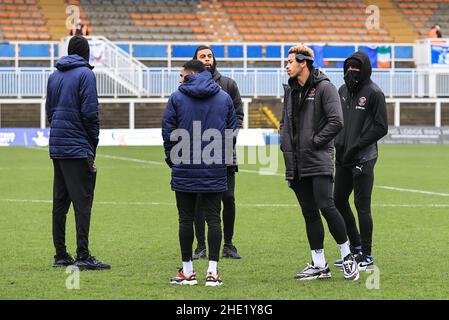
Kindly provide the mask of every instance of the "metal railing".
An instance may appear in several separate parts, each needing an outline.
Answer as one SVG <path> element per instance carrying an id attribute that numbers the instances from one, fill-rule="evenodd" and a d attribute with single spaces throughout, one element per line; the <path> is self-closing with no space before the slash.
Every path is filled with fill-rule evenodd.
<path id="1" fill-rule="evenodd" d="M 128 96 L 129 92 L 136 96 L 141 96 L 146 94 L 146 91 L 143 85 L 143 76 L 144 72 L 147 68 L 143 63 L 132 57 L 126 52 L 115 44 L 104 37 L 87 37 L 91 47 L 91 64 L 95 66 L 99 74 L 105 74 L 114 80 L 118 87 L 125 87 Z M 67 47 L 70 37 L 66 37 L 61 43 L 61 48 L 60 48 L 62 55 L 65 55 L 67 51 Z M 122 93 L 120 88 L 113 91 L 120 91 L 113 95 L 118 96 Z"/>
<path id="2" fill-rule="evenodd" d="M 249 67 L 252 62 L 266 62 L 279 63 L 279 67 L 284 67 L 286 58 L 284 51 L 297 43 L 281 42 L 207 42 L 207 44 L 217 49 L 216 55 L 220 62 L 239 62 L 244 69 Z M 136 57 L 140 61 L 161 61 L 160 65 L 170 68 L 177 62 L 182 61 L 187 61 L 192 55 L 188 48 L 194 47 L 205 44 L 204 42 L 198 42 L 190 41 L 186 42 L 178 41 L 174 42 L 166 41 L 116 41 L 112 43 L 126 49 L 127 50 L 121 50 L 132 57 Z M 12 41 L 1 43 L 13 47 L 12 53 L 0 56 L 0 61 L 9 61 L 17 68 L 21 67 L 21 62 L 34 60 L 45 62 L 49 67 L 53 67 L 57 60 L 64 54 L 64 43 L 67 44 L 67 38 L 63 38 L 61 47 L 59 51 L 55 50 L 57 46 L 61 44 L 59 41 Z M 381 43 L 375 42 L 371 43 L 365 42 L 317 42 L 311 43 L 305 42 L 309 45 L 336 47 L 340 48 L 351 47 L 356 51 L 361 47 L 370 47 L 374 46 L 391 48 L 390 61 L 391 59 L 391 68 L 395 68 L 399 63 L 406 62 L 413 62 L 416 54 L 397 54 L 398 51 L 405 48 L 415 48 L 415 43 Z M 49 50 L 45 53 L 23 53 L 21 49 L 22 45 L 29 46 L 34 46 L 49 45 Z M 275 57 L 269 54 L 263 55 L 261 50 L 254 57 L 249 50 L 255 47 L 274 47 L 280 49 L 275 52 Z M 346 57 L 342 57 L 341 54 L 329 54 L 323 59 L 330 62 L 344 61 Z M 241 50 L 240 54 L 234 55 L 229 54 L 230 48 L 237 48 Z M 182 53 L 176 52 L 175 48 L 181 48 L 182 46 L 186 48 Z M 107 39 L 99 36 L 97 37 L 87 37 L 90 39 Z M 423 53 L 423 50 L 418 50 L 417 54 Z M 158 51 L 153 49 L 159 47 Z M 142 49 L 146 50 L 142 53 Z"/>
<path id="3" fill-rule="evenodd" d="M 372 76 L 373 81 L 379 85 L 386 97 L 393 98 L 408 97 L 413 98 L 428 97 L 432 98 L 439 97 L 449 97 L 449 69 L 443 69 L 437 70 L 433 69 L 421 70 L 411 69 L 407 70 L 374 70 Z M 138 92 L 123 81 L 118 81 L 116 72 L 121 75 L 132 74 L 136 69 L 124 69 L 120 68 L 111 70 L 104 68 L 94 68 L 97 78 L 97 88 L 100 97 L 169 97 L 178 87 L 179 70 L 151 69 L 141 70 L 142 74 Z M 250 69 L 246 71 L 239 69 L 221 69 L 221 73 L 234 79 L 237 83 L 242 96 L 254 98 L 261 97 L 274 97 L 281 98 L 283 94 L 282 84 L 287 83 L 288 77 L 283 69 Z M 47 81 L 53 69 L 12 68 L 8 69 L 0 69 L 0 97 L 45 97 Z M 343 84 L 343 74 L 341 69 L 324 69 L 327 75 L 337 88 Z"/>
<path id="4" fill-rule="evenodd" d="M 437 70 L 433 69 L 425 70 L 407 69 L 403 70 L 392 70 L 374 69 L 371 78 L 383 91 L 386 96 L 391 98 L 398 97 L 449 97 L 449 70 L 445 69 Z M 281 98 L 283 95 L 283 84 L 287 83 L 288 77 L 284 69 L 264 69 L 260 68 L 247 70 L 239 69 L 220 69 L 222 75 L 230 77 L 236 81 L 242 96 L 255 98 L 260 97 L 274 97 Z M 163 97 L 168 96 L 177 89 L 179 72 L 176 70 L 158 70 L 146 69 L 144 76 L 144 85 L 150 96 L 154 96 Z M 322 69 L 337 88 L 344 84 L 342 69 Z"/>

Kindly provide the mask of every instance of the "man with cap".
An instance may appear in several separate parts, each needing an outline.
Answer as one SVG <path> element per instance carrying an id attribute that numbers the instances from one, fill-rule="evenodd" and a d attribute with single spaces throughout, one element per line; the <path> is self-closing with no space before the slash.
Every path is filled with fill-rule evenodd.
<path id="1" fill-rule="evenodd" d="M 223 193 L 223 228 L 224 244 L 222 252 L 222 256 L 226 258 L 238 259 L 242 258 L 233 242 L 234 229 L 236 212 L 235 203 L 235 173 L 238 172 L 237 162 L 234 149 L 234 164 L 227 165 L 228 179 L 228 187 L 227 191 Z M 234 106 L 237 118 L 237 130 L 242 128 L 244 115 L 243 110 L 243 105 L 237 84 L 233 79 L 221 75 L 217 68 L 217 62 L 211 48 L 207 46 L 199 46 L 194 53 L 193 59 L 201 61 L 205 67 L 212 75 L 213 79 L 224 91 L 230 95 Z M 205 220 L 204 213 L 198 210 L 195 216 L 195 232 L 198 244 L 192 259 L 206 258 L 205 235 Z"/>
<path id="2" fill-rule="evenodd" d="M 331 277 L 331 272 L 326 261 L 324 253 L 324 229 L 320 213 L 325 217 L 330 232 L 340 248 L 344 278 L 348 280 L 357 280 L 359 276 L 356 262 L 350 251 L 344 220 L 334 205 L 333 194 L 333 173 L 334 169 L 333 152 L 333 141 L 344 125 L 339 98 L 337 90 L 325 74 L 313 67 L 314 53 L 309 47 L 302 44 L 289 49 L 286 70 L 290 78 L 285 88 L 283 113 L 280 130 L 281 150 L 283 154 L 286 170 L 285 177 L 290 188 L 294 191 L 301 208 L 305 221 L 307 234 L 313 262 L 296 274 L 295 279 L 302 280 L 327 279 Z"/>
<path id="3" fill-rule="evenodd" d="M 88 42 L 83 36 L 78 35 L 71 38 L 68 47 L 68 56 L 62 57 L 56 64 L 57 70 L 50 75 L 47 86 L 46 112 L 50 128 L 50 157 L 53 161 L 54 172 L 53 191 L 53 240 L 56 251 L 53 267 L 62 267 L 74 265 L 81 270 L 99 270 L 110 269 L 110 266 L 91 256 L 88 245 L 91 211 L 93 201 L 97 170 L 95 164 L 96 149 L 99 141 L 99 125 L 98 102 L 95 76 L 89 63 L 90 50 Z M 71 202 L 75 212 L 77 247 L 77 257 L 76 262 L 66 250 L 65 237 L 66 218 Z"/>
<path id="4" fill-rule="evenodd" d="M 336 169 L 334 199 L 337 208 L 341 213 L 345 221 L 352 252 L 355 256 L 358 263 L 359 270 L 364 271 L 373 265 L 373 258 L 371 254 L 372 245 L 373 223 L 371 212 L 371 198 L 374 180 L 374 168 L 378 155 L 377 141 L 388 133 L 388 124 L 385 97 L 381 89 L 370 79 L 372 71 L 370 59 L 366 53 L 357 51 L 344 62 L 344 78 L 345 84 L 340 87 L 339 92 L 345 126 L 335 140 L 336 156 Z M 359 233 L 349 201 L 350 194 L 354 191 L 354 202 L 357 210 L 360 229 Z M 343 261 L 337 260 L 334 265 L 340 266 Z"/>

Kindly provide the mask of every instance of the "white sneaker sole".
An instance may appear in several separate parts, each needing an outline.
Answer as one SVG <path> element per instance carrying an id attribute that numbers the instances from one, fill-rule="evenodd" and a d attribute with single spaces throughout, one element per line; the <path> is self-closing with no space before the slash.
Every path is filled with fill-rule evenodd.
<path id="1" fill-rule="evenodd" d="M 374 264 L 369 264 L 371 265 L 363 266 L 358 265 L 359 272 L 366 272 L 368 270 L 374 269 Z"/>
<path id="2" fill-rule="evenodd" d="M 348 276 L 344 275 L 345 280 L 352 281 L 356 281 L 358 280 L 360 276 L 359 272 L 356 272 L 358 273 Z"/>
<path id="3" fill-rule="evenodd" d="M 302 281 L 318 280 L 325 279 L 329 279 L 331 278 L 331 274 L 330 273 L 328 274 L 322 274 L 317 276 L 309 277 L 298 278 L 297 280 Z"/>
<path id="4" fill-rule="evenodd" d="M 197 285 L 197 280 L 190 281 L 186 280 L 184 280 L 180 282 L 174 281 L 170 281 L 170 284 L 184 286 L 190 286 Z"/>
<path id="5" fill-rule="evenodd" d="M 207 287 L 217 287 L 223 285 L 223 282 L 206 282 L 205 285 Z"/>

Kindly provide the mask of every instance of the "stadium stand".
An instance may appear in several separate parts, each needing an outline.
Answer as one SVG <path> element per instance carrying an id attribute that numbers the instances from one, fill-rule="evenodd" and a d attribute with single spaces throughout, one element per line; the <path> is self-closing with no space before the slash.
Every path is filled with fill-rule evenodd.
<path id="1" fill-rule="evenodd" d="M 68 5 L 77 5 L 80 9 L 80 18 L 83 24 L 89 26 L 90 30 L 91 27 L 86 15 L 83 10 L 83 8 L 77 0 L 38 0 L 42 13 L 44 16 L 50 35 L 52 40 L 59 40 L 64 37 L 68 35 L 68 31 L 66 25 L 66 20 L 69 16 L 69 14 L 65 12 Z"/>
<path id="2" fill-rule="evenodd" d="M 414 28 L 422 37 L 426 37 L 431 27 L 435 24 L 439 24 L 443 30 L 449 30 L 449 0 L 434 1 L 428 0 L 394 0 L 403 15 L 407 16 Z"/>
<path id="3" fill-rule="evenodd" d="M 66 8 L 68 4 L 79 5 L 79 1 L 49 0 L 0 0 L 0 39 L 9 40 L 30 40 L 34 41 L 43 40 L 59 40 L 63 37 L 68 35 L 68 31 L 65 25 L 66 20 L 68 16 L 66 13 Z M 81 8 L 80 17 L 84 24 L 89 24 L 87 17 Z"/>
<path id="4" fill-rule="evenodd" d="M 363 1 L 345 1 L 336 3 L 331 1 L 312 1 L 308 2 L 290 1 L 220 1 L 210 2 L 202 1 L 200 5 L 217 15 L 216 24 L 226 26 L 230 24 L 235 26 L 235 33 L 231 34 L 226 31 L 226 27 L 217 27 L 217 32 L 221 35 L 231 37 L 223 40 L 235 39 L 245 41 L 297 41 L 299 38 L 304 41 L 393 41 L 385 29 L 366 31 L 364 11 L 366 7 Z"/>
<path id="5" fill-rule="evenodd" d="M 144 0 L 140 1 L 126 0 L 116 1 L 98 0 L 81 0 L 80 4 L 84 9 L 91 22 L 96 34 L 100 34 L 105 36 L 112 40 L 138 40 L 155 41 L 159 40 L 168 41 L 188 41 L 197 39 L 194 32 L 194 28 L 204 27 L 199 20 L 197 13 L 197 1 L 153 0 Z"/>
<path id="6" fill-rule="evenodd" d="M 0 0 L 0 37 L 6 40 L 50 40 L 50 35 L 43 14 L 37 0 Z"/>
<path id="7" fill-rule="evenodd" d="M 295 42 L 299 40 L 313 42 L 335 41 L 346 42 L 352 41 L 367 42 L 414 42 L 419 36 L 426 36 L 431 25 L 439 23 L 444 31 L 449 29 L 449 0 L 436 2 L 428 0 L 384 0 L 370 1 L 369 5 L 377 5 L 382 15 L 380 29 L 367 30 L 365 23 L 369 14 L 365 10 L 369 4 L 363 0 L 334 2 L 330 0 L 298 1 L 269 1 L 265 0 L 237 1 L 218 0 L 214 1 L 185 0 L 0 0 L 0 39 L 11 40 L 58 40 L 69 33 L 64 24 L 68 16 L 65 11 L 68 4 L 80 6 L 82 23 L 89 26 L 92 35 L 102 35 L 114 41 L 220 41 Z"/>

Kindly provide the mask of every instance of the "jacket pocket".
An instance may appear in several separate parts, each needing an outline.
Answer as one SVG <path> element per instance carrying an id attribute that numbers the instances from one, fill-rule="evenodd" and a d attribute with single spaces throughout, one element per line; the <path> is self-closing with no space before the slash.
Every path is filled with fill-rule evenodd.
<path id="1" fill-rule="evenodd" d="M 317 143 L 317 137 L 315 131 L 313 131 L 310 139 L 311 143 L 311 150 L 319 150 L 323 149 L 328 145 L 326 144 L 321 144 Z"/>

